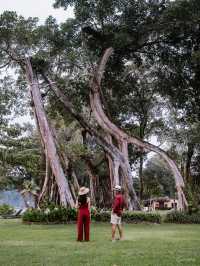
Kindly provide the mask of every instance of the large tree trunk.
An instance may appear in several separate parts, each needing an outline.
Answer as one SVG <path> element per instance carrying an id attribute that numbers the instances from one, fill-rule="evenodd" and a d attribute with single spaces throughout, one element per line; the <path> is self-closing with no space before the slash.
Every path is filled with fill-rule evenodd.
<path id="1" fill-rule="evenodd" d="M 96 206 L 96 202 L 97 190 L 97 180 L 98 178 L 94 172 L 92 164 L 89 159 L 85 159 L 87 172 L 89 177 L 90 185 L 91 200 L 91 204 L 95 206 Z"/>
<path id="2" fill-rule="evenodd" d="M 114 49 L 110 48 L 105 51 L 103 56 L 91 81 L 90 88 L 91 86 L 90 100 L 91 106 L 96 119 L 101 128 L 105 130 L 106 133 L 111 135 L 116 139 L 118 143 L 120 142 L 124 143 L 124 142 L 133 144 L 145 150 L 152 151 L 160 155 L 167 163 L 171 170 L 174 175 L 177 191 L 178 193 L 179 209 L 183 209 L 187 207 L 188 204 L 182 189 L 184 186 L 184 182 L 182 177 L 175 162 L 167 155 L 167 153 L 158 147 L 152 144 L 142 140 L 134 136 L 130 136 L 125 132 L 119 128 L 109 120 L 104 111 L 102 107 L 100 96 L 100 87 L 101 81 L 105 67 L 105 66 L 110 55 L 111 55 Z M 131 183 L 130 177 L 129 182 Z"/>
<path id="3" fill-rule="evenodd" d="M 40 130 L 41 136 L 46 148 L 47 154 L 52 171 L 56 179 L 56 182 L 58 186 L 60 197 L 61 204 L 66 207 L 68 203 L 70 207 L 74 207 L 74 201 L 71 194 L 64 172 L 60 163 L 54 139 L 50 128 L 48 122 L 45 111 L 43 106 L 41 97 L 39 89 L 38 82 L 33 72 L 30 61 L 29 59 L 26 59 L 26 63 L 25 68 L 26 66 L 26 72 L 27 80 L 29 84 L 30 88 L 30 90 L 33 100 Z"/>
<path id="4" fill-rule="evenodd" d="M 139 173 L 140 187 L 140 200 L 144 199 L 143 198 L 144 187 L 143 174 L 143 155 L 141 152 L 139 160 Z"/>
<path id="5" fill-rule="evenodd" d="M 46 160 L 45 173 L 45 178 L 43 184 L 42 190 L 40 194 L 39 193 L 38 202 L 37 204 L 39 208 L 39 206 L 41 201 L 47 191 L 47 188 L 49 180 L 50 173 L 49 172 L 50 169 L 49 164 L 48 156 L 46 156 Z M 45 153 L 46 155 L 46 152 Z"/>
<path id="6" fill-rule="evenodd" d="M 51 126 L 52 132 L 55 142 L 56 147 L 58 151 L 58 155 L 60 159 L 61 164 L 64 170 L 65 175 L 68 176 L 68 182 L 70 187 L 71 193 L 75 202 L 76 199 L 78 194 L 79 186 L 78 181 L 76 175 L 71 166 L 70 160 L 67 156 L 62 150 L 60 146 L 58 138 L 55 127 L 52 124 Z"/>
<path id="7" fill-rule="evenodd" d="M 188 143 L 188 147 L 186 160 L 185 169 L 185 181 L 189 184 L 191 184 L 191 169 L 190 169 L 191 167 L 192 157 L 194 153 L 195 144 L 193 143 Z"/>
<path id="8" fill-rule="evenodd" d="M 80 114 L 75 111 L 75 109 L 71 103 L 66 96 L 62 93 L 58 87 L 54 85 L 54 84 L 47 76 L 45 80 L 48 80 L 48 83 L 51 89 L 54 91 L 57 96 L 63 103 L 68 112 L 78 121 L 83 128 L 93 136 L 94 136 L 97 142 L 112 159 L 112 160 L 116 162 L 120 162 L 120 166 L 123 172 L 125 177 L 128 177 L 127 184 L 128 190 L 129 188 L 129 193 L 131 200 L 130 202 L 131 208 L 136 210 L 140 209 L 140 205 L 133 187 L 133 183 L 131 169 L 129 164 L 125 158 L 122 152 L 112 144 L 107 142 L 107 141 L 104 136 L 90 125 Z M 118 182 L 116 179 L 116 183 Z"/>
<path id="9" fill-rule="evenodd" d="M 143 172 L 144 156 L 144 150 L 142 149 L 140 150 L 139 163 L 139 172 L 140 188 L 140 200 L 143 200 L 144 185 Z M 144 117 L 140 120 L 140 132 L 139 136 L 141 140 L 144 140 L 145 133 L 145 129 L 147 124 L 147 119 L 148 118 Z"/>
<path id="10" fill-rule="evenodd" d="M 127 141 L 120 138 L 115 135 L 116 136 L 114 136 L 117 141 L 119 147 L 115 147 L 115 148 L 119 155 L 114 158 L 112 158 L 113 160 L 113 169 L 114 185 L 118 185 L 119 183 L 119 169 L 121 169 L 125 180 L 126 185 L 129 191 L 130 201 L 129 208 L 132 209 L 137 209 L 139 205 L 138 199 L 133 186 L 133 180 L 132 176 L 131 169 L 128 158 L 128 150 Z M 107 135 L 109 134 L 113 136 L 111 133 L 111 131 L 107 130 L 107 126 L 104 125 L 104 121 L 102 115 L 103 109 L 99 106 L 100 102 L 100 101 L 97 102 L 95 97 L 94 96 L 95 94 L 93 90 L 91 94 L 90 92 L 90 104 L 93 112 L 98 123 L 105 131 Z M 93 87 L 94 84 L 92 84 L 92 88 L 96 91 L 96 88 Z"/>
<path id="11" fill-rule="evenodd" d="M 115 188 L 114 187 L 114 184 L 117 183 L 115 179 L 114 181 L 115 176 L 114 175 L 114 167 L 112 157 L 107 153 L 105 153 L 106 155 L 108 165 L 109 173 L 110 181 L 111 189 Z M 113 143 L 112 144 L 112 139 L 111 134 L 110 136 L 109 134 L 105 136 L 105 140 L 112 145 Z M 113 193 L 112 194 L 113 196 Z"/>

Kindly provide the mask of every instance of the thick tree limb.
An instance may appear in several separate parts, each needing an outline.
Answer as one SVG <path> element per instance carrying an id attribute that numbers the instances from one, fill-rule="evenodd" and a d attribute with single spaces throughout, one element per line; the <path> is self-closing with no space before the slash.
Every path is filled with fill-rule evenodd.
<path id="1" fill-rule="evenodd" d="M 105 140 L 105 137 L 102 135 L 87 122 L 81 115 L 82 114 L 77 113 L 75 109 L 71 103 L 68 99 L 66 95 L 64 95 L 60 89 L 47 77 L 46 76 L 46 80 L 48 80 L 48 83 L 50 87 L 54 92 L 56 95 L 64 105 L 67 111 L 79 122 L 82 127 L 86 130 L 93 136 L 94 136 L 98 144 L 109 154 L 113 161 L 115 161 L 120 162 L 120 166 L 123 171 L 125 175 L 130 177 L 132 176 L 130 167 L 129 166 L 124 158 L 123 154 L 115 146 Z M 133 208 L 136 209 L 140 209 L 140 205 L 133 187 L 132 179 L 131 177 L 129 181 L 127 184 L 129 188 L 129 193 L 132 201 L 131 203 Z"/>
<path id="2" fill-rule="evenodd" d="M 28 57 L 25 61 L 26 75 L 28 83 L 29 83 L 31 95 L 32 95 L 35 107 L 35 111 L 37 116 L 39 126 L 42 137 L 46 150 L 46 154 L 47 154 L 52 171 L 56 179 L 56 182 L 58 186 L 60 197 L 61 204 L 65 206 L 68 204 L 72 207 L 74 206 L 74 201 L 73 199 L 67 182 L 61 165 L 59 159 L 56 148 L 55 142 L 53 137 L 52 132 L 49 126 L 45 111 L 43 106 L 39 89 L 37 80 L 34 75 L 31 64 L 29 59 Z"/>
<path id="3" fill-rule="evenodd" d="M 101 103 L 99 90 L 102 77 L 103 77 L 103 73 L 105 69 L 106 62 L 108 61 L 110 55 L 112 54 L 113 50 L 112 48 L 108 48 L 105 52 L 90 83 L 91 90 L 90 97 L 91 106 L 94 113 L 96 119 L 99 124 L 106 132 L 110 134 L 118 141 L 130 143 L 147 150 L 152 151 L 158 154 L 166 161 L 174 175 L 177 190 L 179 199 L 179 208 L 184 209 L 188 204 L 182 189 L 184 186 L 184 182 L 182 177 L 175 162 L 169 157 L 165 151 L 158 147 L 152 144 L 142 140 L 134 136 L 130 136 L 125 132 L 119 128 L 109 120 L 104 111 Z"/>

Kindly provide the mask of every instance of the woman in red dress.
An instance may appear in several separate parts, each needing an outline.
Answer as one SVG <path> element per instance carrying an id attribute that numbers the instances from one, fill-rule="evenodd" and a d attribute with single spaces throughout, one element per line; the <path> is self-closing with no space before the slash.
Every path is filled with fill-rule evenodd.
<path id="1" fill-rule="evenodd" d="M 90 239 L 90 200 L 88 196 L 89 189 L 85 187 L 81 187 L 78 194 L 78 198 L 76 202 L 76 207 L 78 210 L 77 230 L 77 241 L 83 241 L 83 235 L 84 235 L 84 239 L 85 241 L 89 241 Z M 84 230 L 84 234 L 83 233 Z"/>

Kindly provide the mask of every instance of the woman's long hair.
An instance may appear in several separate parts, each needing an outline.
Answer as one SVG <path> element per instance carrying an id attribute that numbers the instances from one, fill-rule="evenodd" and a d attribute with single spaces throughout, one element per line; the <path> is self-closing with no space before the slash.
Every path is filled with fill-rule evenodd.
<path id="1" fill-rule="evenodd" d="M 78 198 L 78 203 L 80 203 L 80 205 L 86 204 L 87 202 L 87 194 L 83 194 L 85 195 L 79 195 Z"/>

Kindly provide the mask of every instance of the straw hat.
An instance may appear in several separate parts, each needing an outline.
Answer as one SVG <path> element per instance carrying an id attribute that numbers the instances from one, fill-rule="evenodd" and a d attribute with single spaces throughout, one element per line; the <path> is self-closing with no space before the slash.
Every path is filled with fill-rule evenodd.
<path id="1" fill-rule="evenodd" d="M 89 189 L 83 186 L 83 187 L 80 188 L 78 194 L 78 195 L 82 196 L 80 195 L 84 195 L 88 193 L 89 191 Z"/>
<path id="2" fill-rule="evenodd" d="M 114 191 L 121 191 L 121 186 L 117 185 L 114 187 Z"/>

